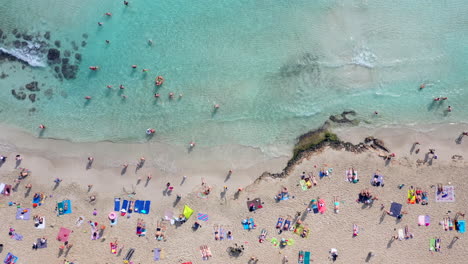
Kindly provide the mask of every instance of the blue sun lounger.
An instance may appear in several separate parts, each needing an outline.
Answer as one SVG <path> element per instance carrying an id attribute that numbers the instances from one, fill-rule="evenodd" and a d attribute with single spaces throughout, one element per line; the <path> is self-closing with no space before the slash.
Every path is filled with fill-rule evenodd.
<path id="1" fill-rule="evenodd" d="M 149 200 L 145 202 L 143 211 L 141 212 L 144 214 L 149 214 L 150 211 L 151 201 L 149 201 Z"/>
<path id="2" fill-rule="evenodd" d="M 308 252 L 305 252 L 304 257 L 304 262 L 302 263 L 306 264 L 310 264 L 310 252 L 306 251 Z"/>
<path id="3" fill-rule="evenodd" d="M 128 207 L 129 201 L 128 200 L 124 200 L 122 204 L 122 205 L 121 209 L 125 209 L 123 210 L 128 211 Z"/>
<path id="4" fill-rule="evenodd" d="M 466 225 L 466 224 L 465 220 L 459 220 L 457 223 L 457 228 L 459 233 L 465 233 Z"/>
<path id="5" fill-rule="evenodd" d="M 120 211 L 120 207 L 121 199 L 119 198 L 115 198 L 114 201 L 114 210 L 115 212 L 119 212 Z"/>
<path id="6" fill-rule="evenodd" d="M 63 214 L 70 214 L 72 213 L 72 209 L 71 202 L 70 200 L 65 200 L 63 201 L 64 207 L 65 210 L 65 207 L 68 209 L 63 211 Z"/>
<path id="7" fill-rule="evenodd" d="M 136 213 L 140 213 L 140 211 L 142 208 L 144 204 L 141 204 L 144 202 L 140 200 L 136 200 L 134 206 L 134 212 Z"/>
<path id="8" fill-rule="evenodd" d="M 246 219 L 245 218 L 242 222 L 243 228 L 244 230 L 248 230 L 249 228 L 249 221 Z"/>

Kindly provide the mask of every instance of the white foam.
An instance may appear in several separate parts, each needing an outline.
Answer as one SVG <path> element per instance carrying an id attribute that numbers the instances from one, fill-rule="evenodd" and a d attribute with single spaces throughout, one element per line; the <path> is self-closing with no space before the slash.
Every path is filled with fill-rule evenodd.
<path id="1" fill-rule="evenodd" d="M 47 65 L 46 64 L 43 60 L 43 59 L 36 55 L 31 54 L 24 50 L 18 49 L 7 49 L 0 47 L 0 51 L 11 55 L 25 62 L 34 67 L 44 67 Z"/>
<path id="2" fill-rule="evenodd" d="M 352 64 L 368 68 L 373 68 L 377 60 L 377 56 L 368 49 L 366 48 L 362 48 L 358 50 L 357 50 L 356 54 L 352 59 Z"/>

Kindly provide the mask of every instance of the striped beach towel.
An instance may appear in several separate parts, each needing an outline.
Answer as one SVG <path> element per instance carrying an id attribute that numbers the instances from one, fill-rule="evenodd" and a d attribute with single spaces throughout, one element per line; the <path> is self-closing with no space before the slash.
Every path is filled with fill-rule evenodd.
<path id="1" fill-rule="evenodd" d="M 204 221 L 208 221 L 208 214 L 206 214 L 198 213 L 197 215 L 197 219 L 200 220 Z"/>

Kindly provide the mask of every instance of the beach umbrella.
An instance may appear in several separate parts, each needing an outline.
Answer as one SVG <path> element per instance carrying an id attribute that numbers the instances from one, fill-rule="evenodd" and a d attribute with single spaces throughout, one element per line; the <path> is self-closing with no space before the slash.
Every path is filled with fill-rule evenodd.
<path id="1" fill-rule="evenodd" d="M 193 214 L 194 210 L 189 207 L 190 206 L 185 205 L 184 207 L 183 214 L 187 220 L 188 219 L 189 219 L 192 214 Z"/>

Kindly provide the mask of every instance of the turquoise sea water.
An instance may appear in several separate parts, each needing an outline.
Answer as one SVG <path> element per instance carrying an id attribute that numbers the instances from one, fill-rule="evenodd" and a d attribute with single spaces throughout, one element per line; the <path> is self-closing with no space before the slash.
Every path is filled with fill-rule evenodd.
<path id="1" fill-rule="evenodd" d="M 353 108 L 370 126 L 468 121 L 468 48 L 468 6 L 464 0 L 444 1 L 371 1 L 203 0 L 196 1 L 170 0 L 149 1 L 131 0 L 127 8 L 120 1 L 102 0 L 35 1 L 23 0 L 6 2 L 0 6 L 0 27 L 9 37 L 0 46 L 10 52 L 13 48 L 11 31 L 39 33 L 51 32 L 50 43 L 60 39 L 62 56 L 66 49 L 83 56 L 76 79 L 59 81 L 54 75 L 53 67 L 22 67 L 19 63 L 2 62 L 0 70 L 9 76 L 1 80 L 0 109 L 3 123 L 17 126 L 37 134 L 37 126 L 42 123 L 49 127 L 43 136 L 80 141 L 145 141 L 145 130 L 150 127 L 158 130 L 154 139 L 174 144 L 186 144 L 191 141 L 210 146 L 229 143 L 257 146 L 291 142 L 297 135 L 320 125 L 329 115 Z M 11 89 L 17 89 L 34 80 L 39 82 L 41 91 L 37 93 L 38 101 L 18 100 L 11 95 Z M 154 85 L 154 77 L 162 74 L 167 81 L 159 88 Z M 448 96 L 447 102 L 432 104 L 432 97 Z M 87 68 L 97 64 L 101 69 L 94 73 Z M 443 112 L 449 104 L 455 110 L 450 113 Z M 423 91 L 418 90 L 421 83 L 429 83 Z M 73 50 L 71 41 L 77 42 L 78 51 Z M 169 92 L 175 92 L 176 98 L 168 99 Z M 213 113 L 214 103 L 222 107 Z M 158 100 L 153 97 L 155 92 L 162 94 Z M 105 17 L 104 12 L 111 12 L 113 17 Z M 92 96 L 92 100 L 86 103 L 85 96 Z M 148 73 L 142 73 L 143 68 L 151 69 Z M 138 65 L 136 71 L 130 67 L 134 64 Z M 126 89 L 118 90 L 121 83 Z M 147 45 L 150 38 L 154 45 Z M 105 88 L 109 83 L 114 89 Z M 104 22 L 100 28 L 96 22 Z M 377 110 L 380 116 L 372 116 Z M 80 47 L 84 39 L 86 46 Z"/>

